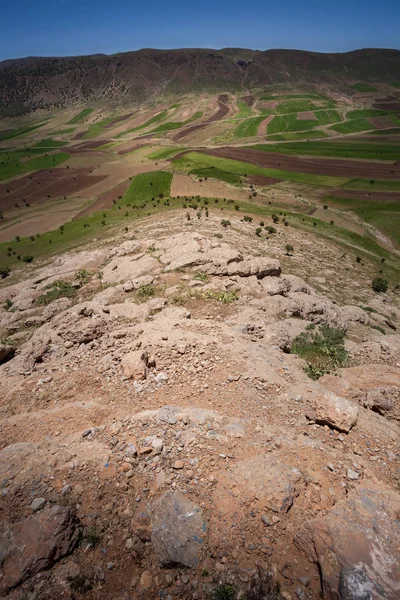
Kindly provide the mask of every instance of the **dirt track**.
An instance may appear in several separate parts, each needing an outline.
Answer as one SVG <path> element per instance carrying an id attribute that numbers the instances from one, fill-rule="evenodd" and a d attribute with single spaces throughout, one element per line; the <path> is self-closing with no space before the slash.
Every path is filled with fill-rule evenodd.
<path id="1" fill-rule="evenodd" d="M 177 141 L 183 138 L 196 131 L 205 127 L 209 124 L 218 121 L 222 119 L 229 113 L 230 107 L 226 104 L 228 101 L 227 95 L 220 95 L 218 98 L 218 104 L 219 108 L 217 112 L 213 115 L 206 121 L 200 124 L 194 125 L 191 126 L 178 132 L 173 138 L 174 141 Z"/>
<path id="2" fill-rule="evenodd" d="M 211 150 L 198 150 L 198 152 L 213 156 L 247 162 L 261 167 L 279 169 L 294 172 L 309 174 L 333 176 L 340 177 L 396 180 L 400 179 L 400 164 L 377 163 L 325 158 L 306 158 L 256 150 L 249 148 L 222 147 L 222 148 Z"/>

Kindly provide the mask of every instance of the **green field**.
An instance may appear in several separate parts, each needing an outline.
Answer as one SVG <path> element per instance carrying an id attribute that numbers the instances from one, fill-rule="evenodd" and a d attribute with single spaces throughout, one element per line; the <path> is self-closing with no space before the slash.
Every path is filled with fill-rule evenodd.
<path id="1" fill-rule="evenodd" d="M 345 122 L 334 125 L 332 125 L 329 129 L 333 130 L 339 133 L 344 134 L 360 132 L 364 131 L 373 130 L 374 126 L 365 119 L 361 118 L 357 119 L 352 119 Z"/>
<path id="2" fill-rule="evenodd" d="M 178 129 L 202 117 L 203 113 L 201 111 L 197 111 L 193 116 L 185 121 L 177 122 L 169 122 L 162 124 L 156 128 L 151 131 L 151 133 L 166 132 L 171 130 Z"/>
<path id="3" fill-rule="evenodd" d="M 391 111 L 382 110 L 374 109 L 358 109 L 354 110 L 351 110 L 346 113 L 346 119 L 352 119 L 367 118 L 381 116 L 389 116 L 392 114 Z"/>
<path id="4" fill-rule="evenodd" d="M 116 136 L 114 136 L 118 138 L 127 134 L 135 132 L 148 127 L 153 124 L 165 119 L 168 115 L 168 111 L 166 110 L 159 113 L 141 125 L 127 130 L 123 132 L 122 132 Z"/>
<path id="5" fill-rule="evenodd" d="M 69 121 L 67 123 L 68 125 L 81 123 L 86 117 L 94 111 L 94 109 L 92 108 L 88 108 L 83 110 L 74 117 Z"/>
<path id="6" fill-rule="evenodd" d="M 257 135 L 257 131 L 259 126 L 266 117 L 264 116 L 257 117 L 253 117 L 248 119 L 244 121 L 235 129 L 234 134 L 234 138 L 240 138 L 253 137 Z"/>
<path id="7" fill-rule="evenodd" d="M 292 94 L 282 94 L 262 96 L 259 100 L 268 101 L 277 101 L 297 99 L 308 99 L 319 100 L 329 102 L 333 102 L 329 98 L 322 96 L 318 94 L 309 93 L 299 94 L 294 93 Z"/>
<path id="8" fill-rule="evenodd" d="M 241 181 L 241 178 L 238 174 L 213 167 L 205 167 L 201 168 L 194 169 L 188 173 L 193 174 L 201 178 L 207 177 L 219 180 L 235 185 L 240 185 Z"/>
<path id="9" fill-rule="evenodd" d="M 377 160 L 397 160 L 400 155 L 400 145 L 395 145 L 376 143 L 369 144 L 365 142 L 351 142 L 345 141 L 341 142 L 333 141 L 316 141 L 306 142 L 288 143 L 276 145 L 270 144 L 261 144 L 252 146 L 253 148 L 268 152 L 280 152 L 285 154 L 319 156 L 368 159 Z"/>
<path id="10" fill-rule="evenodd" d="M 244 118 L 243 119 L 247 118 L 251 115 L 252 109 L 252 108 L 245 103 L 240 101 L 238 101 L 239 112 L 235 115 L 235 118 L 240 119 Z"/>
<path id="11" fill-rule="evenodd" d="M 314 111 L 314 114 L 317 120 L 297 120 L 297 114 L 295 114 L 276 116 L 268 125 L 267 133 L 272 134 L 290 132 L 304 131 L 312 129 L 317 126 L 327 125 L 341 120 L 339 113 L 337 111 L 330 109 L 322 110 Z"/>
<path id="12" fill-rule="evenodd" d="M 58 141 L 54 140 L 50 138 L 48 138 L 40 141 L 32 146 L 32 148 L 47 149 L 54 149 L 62 147 L 68 144 L 66 143 L 68 142 Z"/>
<path id="13" fill-rule="evenodd" d="M 299 139 L 304 140 L 310 138 L 320 138 L 329 137 L 328 134 L 321 130 L 310 130 L 306 131 L 278 134 L 268 135 L 268 140 L 275 141 L 284 141 L 297 140 Z"/>
<path id="14" fill-rule="evenodd" d="M 366 83 L 360 82 L 350 86 L 354 89 L 360 92 L 376 92 L 377 90 L 377 88 Z"/>
<path id="15" fill-rule="evenodd" d="M 368 200 L 350 199 L 345 199 L 333 197 L 328 197 L 324 199 L 330 204 L 343 210 L 348 210 L 354 213 L 364 221 L 375 226 L 385 234 L 398 246 L 400 246 L 400 203 Z"/>
<path id="16" fill-rule="evenodd" d="M 400 191 L 400 181 L 365 179 L 358 178 L 350 180 L 350 181 L 341 187 L 348 189 L 375 191 Z"/>
<path id="17" fill-rule="evenodd" d="M 27 157 L 27 153 L 10 153 L 11 155 L 10 160 L 0 160 L 0 180 L 10 179 L 28 172 L 37 170 L 53 168 L 65 162 L 71 156 L 66 153 L 57 153 L 46 156 L 40 156 L 21 162 L 21 158 Z M 0 159 L 3 159 L 2 154 Z"/>
<path id="18" fill-rule="evenodd" d="M 10 139 L 14 139 L 23 137 L 46 124 L 47 123 L 41 123 L 41 124 L 29 126 L 26 126 L 11 130 L 6 130 L 0 131 L 0 142 Z"/>
<path id="19" fill-rule="evenodd" d="M 218 169 L 213 173 L 218 173 L 218 170 L 241 177 L 248 175 L 261 175 L 304 184 L 315 186 L 337 187 L 343 185 L 347 180 L 347 178 L 314 175 L 285 171 L 277 169 L 264 168 L 244 162 L 229 159 L 221 158 L 194 152 L 190 152 L 182 157 L 172 161 L 175 168 L 185 171 L 194 172 L 206 167 Z"/>
<path id="20" fill-rule="evenodd" d="M 140 174 L 134 177 L 128 189 L 124 195 L 120 203 L 122 206 L 130 203 L 134 205 L 141 205 L 146 202 L 163 197 L 165 198 L 170 196 L 170 188 L 172 180 L 172 173 L 164 171 L 156 171 L 148 173 Z"/>
<path id="21" fill-rule="evenodd" d="M 161 149 L 157 150 L 151 153 L 147 156 L 149 159 L 156 160 L 163 160 L 168 158 L 176 153 L 181 152 L 183 148 L 173 147 L 167 147 L 169 148 Z"/>
<path id="22" fill-rule="evenodd" d="M 319 110 L 321 107 L 316 104 L 312 101 L 308 99 L 292 99 L 281 103 L 276 107 L 275 112 L 276 114 L 280 115 L 299 112 Z"/>

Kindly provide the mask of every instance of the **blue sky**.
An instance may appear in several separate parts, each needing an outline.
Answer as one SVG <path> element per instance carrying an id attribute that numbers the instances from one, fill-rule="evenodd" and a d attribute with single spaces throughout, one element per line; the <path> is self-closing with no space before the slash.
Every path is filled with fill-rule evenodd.
<path id="1" fill-rule="evenodd" d="M 400 0 L 331 0 L 328 4 L 322 0 L 290 0 L 270 2 L 263 0 L 244 1 L 230 0 L 192 2 L 193 0 L 152 0 L 148 1 L 74 0 L 2 0 L 0 8 L 1 35 L 0 40 L 0 60 L 34 55 L 51 56 L 122 52 L 146 47 L 159 48 L 204 47 L 212 48 L 245 47 L 257 49 L 290 48 L 327 52 L 339 52 L 364 47 L 400 48 Z"/>

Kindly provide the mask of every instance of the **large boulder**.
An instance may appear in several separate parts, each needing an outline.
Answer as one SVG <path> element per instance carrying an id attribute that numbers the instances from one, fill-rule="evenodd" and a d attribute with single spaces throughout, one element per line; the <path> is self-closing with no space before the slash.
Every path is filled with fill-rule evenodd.
<path id="1" fill-rule="evenodd" d="M 321 425 L 327 425 L 332 428 L 342 432 L 347 433 L 354 427 L 357 422 L 359 409 L 357 404 L 345 398 L 338 396 L 332 392 L 321 389 L 316 387 L 314 392 L 310 398 L 313 406 L 306 415 Z"/>
<path id="2" fill-rule="evenodd" d="M 77 544 L 79 537 L 79 529 L 76 521 L 69 508 L 56 505 L 53 505 L 23 520 L 13 523 L 6 522 L 1 525 L 0 536 L 0 563 L 2 574 L 0 578 L 0 594 L 6 593 L 39 572 L 52 567 L 57 561 L 71 552 Z"/>
<path id="3" fill-rule="evenodd" d="M 370 364 L 346 368 L 337 371 L 340 376 L 326 375 L 319 380 L 319 383 L 336 394 L 343 395 L 357 401 L 363 406 L 381 414 L 389 418 L 400 420 L 400 372 L 398 368 L 394 366 L 383 364 Z"/>
<path id="4" fill-rule="evenodd" d="M 152 544 L 160 562 L 164 566 L 177 566 L 196 567 L 200 560 L 207 531 L 206 523 L 200 508 L 187 500 L 183 494 L 177 491 L 173 492 L 168 491 L 153 504 L 151 511 L 152 533 Z"/>
<path id="5" fill-rule="evenodd" d="M 318 563 L 321 575 L 323 588 L 323 598 L 329 600 L 398 600 L 400 596 L 400 563 L 399 558 L 400 536 L 400 495 L 392 490 L 385 490 L 371 486 L 352 491 L 347 498 L 322 517 L 305 522 L 295 536 L 295 542 L 299 549 L 305 552 L 309 560 Z"/>

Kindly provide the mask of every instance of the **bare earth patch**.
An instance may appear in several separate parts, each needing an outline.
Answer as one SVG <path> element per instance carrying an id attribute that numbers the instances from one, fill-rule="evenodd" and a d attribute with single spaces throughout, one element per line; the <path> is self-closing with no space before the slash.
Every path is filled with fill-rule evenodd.
<path id="1" fill-rule="evenodd" d="M 199 195 L 203 197 L 226 198 L 237 200 L 247 200 L 247 194 L 241 190 L 226 186 L 221 182 L 208 180 L 200 182 L 187 175 L 174 173 L 171 188 L 171 196 L 194 196 Z"/>
<path id="2" fill-rule="evenodd" d="M 317 118 L 314 113 L 315 112 L 309 111 L 303 111 L 305 112 L 301 112 L 297 113 L 297 115 L 296 119 L 301 121 L 302 120 L 317 120 Z"/>
<path id="3" fill-rule="evenodd" d="M 267 132 L 267 127 L 268 125 L 274 117 L 274 115 L 270 115 L 267 117 L 261 122 L 258 128 L 257 132 L 257 136 L 265 136 Z"/>

